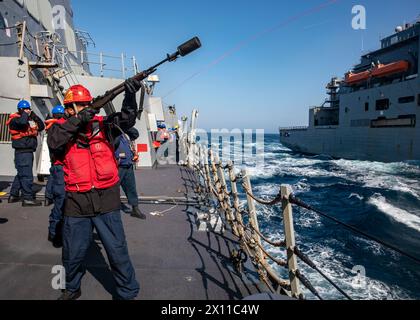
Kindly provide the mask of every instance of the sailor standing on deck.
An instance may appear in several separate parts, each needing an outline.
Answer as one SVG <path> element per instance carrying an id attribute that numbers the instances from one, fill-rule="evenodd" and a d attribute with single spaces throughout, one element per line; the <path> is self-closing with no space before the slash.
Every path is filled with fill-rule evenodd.
<path id="1" fill-rule="evenodd" d="M 51 153 L 51 161 L 50 176 L 47 183 L 46 190 L 46 205 L 48 205 L 47 201 L 55 204 L 49 217 L 48 239 L 56 248 L 62 247 L 62 222 L 63 218 L 62 214 L 65 198 L 64 175 L 63 167 L 64 165 L 62 156 L 58 156 Z M 53 118 L 46 120 L 46 131 L 48 132 L 54 124 L 61 124 L 65 122 L 65 110 L 63 106 L 59 105 L 54 107 L 52 111 Z"/>
<path id="2" fill-rule="evenodd" d="M 121 186 L 128 199 L 128 203 L 132 206 L 131 216 L 140 219 L 146 219 L 146 215 L 139 210 L 138 201 L 138 196 L 136 188 L 136 183 L 134 171 L 134 165 L 138 160 L 138 156 L 132 144 L 139 136 L 138 130 L 133 127 L 129 129 L 126 133 L 120 135 L 115 141 L 115 156 L 117 160 L 119 170 L 119 174 Z"/>
<path id="3" fill-rule="evenodd" d="M 33 191 L 33 170 L 34 152 L 36 151 L 38 143 L 37 138 L 39 132 L 43 131 L 45 127 L 41 119 L 31 110 L 31 106 L 28 101 L 22 100 L 17 104 L 18 112 L 11 115 L 7 123 L 12 139 L 12 146 L 15 151 L 15 165 L 17 173 L 10 190 L 10 196 L 8 202 L 13 203 L 21 201 L 23 196 L 22 206 L 41 206 L 43 202 L 36 201 Z"/>
<path id="4" fill-rule="evenodd" d="M 89 108 L 92 98 L 90 92 L 84 87 L 80 85 L 73 86 L 67 91 L 64 103 L 70 114 L 74 114 L 65 123 L 52 126 L 48 138 L 48 144 L 51 151 L 64 157 L 64 174 L 66 193 L 66 198 L 64 207 L 63 244 L 63 263 L 66 273 L 66 288 L 59 300 L 75 300 L 81 296 L 81 280 L 85 272 L 83 261 L 93 239 L 93 228 L 95 228 L 107 254 L 116 285 L 117 299 L 131 300 L 135 298 L 140 290 L 129 255 L 120 212 L 120 188 L 117 165 L 114 155 L 113 140 L 121 134 L 121 130 L 125 131 L 134 126 L 137 114 L 136 92 L 140 89 L 141 83 L 135 80 L 127 80 L 125 84 L 125 96 L 121 111 L 105 117 L 97 115 L 95 110 Z"/>

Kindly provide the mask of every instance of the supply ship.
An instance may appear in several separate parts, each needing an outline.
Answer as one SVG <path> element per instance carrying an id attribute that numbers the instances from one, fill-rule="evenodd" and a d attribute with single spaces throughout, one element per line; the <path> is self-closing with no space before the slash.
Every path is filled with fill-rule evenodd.
<path id="1" fill-rule="evenodd" d="M 381 48 L 363 55 L 360 62 L 342 78 L 334 77 L 326 86 L 328 97 L 321 106 L 311 108 L 309 112 L 309 127 L 280 128 L 280 142 L 285 146 L 296 152 L 315 155 L 325 155 L 335 158 L 341 158 L 353 160 L 364 160 L 386 162 L 397 162 L 411 160 L 420 160 L 420 129 L 417 122 L 420 114 L 420 80 L 418 76 L 419 60 L 419 48 L 420 20 L 410 24 L 405 24 L 396 28 L 395 33 L 381 40 Z"/>

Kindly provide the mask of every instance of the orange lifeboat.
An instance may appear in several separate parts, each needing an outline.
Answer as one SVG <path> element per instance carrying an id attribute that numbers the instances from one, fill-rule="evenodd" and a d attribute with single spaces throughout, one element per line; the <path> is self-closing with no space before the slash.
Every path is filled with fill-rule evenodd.
<path id="1" fill-rule="evenodd" d="M 408 61 L 402 60 L 396 62 L 384 65 L 385 64 L 379 64 L 373 68 L 372 72 L 372 76 L 375 77 L 379 78 L 388 76 L 394 74 L 407 72 L 410 66 Z"/>
<path id="2" fill-rule="evenodd" d="M 345 81 L 347 84 L 352 85 L 363 82 L 367 80 L 371 77 L 371 71 L 369 70 L 367 71 L 366 71 L 358 73 L 354 73 L 350 72 L 346 74 Z"/>

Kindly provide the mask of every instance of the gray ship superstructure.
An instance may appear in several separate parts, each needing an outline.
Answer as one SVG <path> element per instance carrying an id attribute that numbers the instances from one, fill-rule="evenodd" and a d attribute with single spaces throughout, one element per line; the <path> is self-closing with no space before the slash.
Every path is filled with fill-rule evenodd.
<path id="1" fill-rule="evenodd" d="M 420 20 L 415 23 L 397 27 L 394 34 L 385 38 L 381 42 L 381 48 L 377 50 L 366 54 L 361 57 L 361 62 L 345 75 L 345 79 L 333 78 L 327 87 L 329 97 L 322 106 L 311 108 L 309 112 L 309 127 L 280 128 L 280 142 L 291 150 L 307 154 L 322 154 L 337 158 L 386 162 L 395 162 L 411 160 L 420 160 L 420 130 L 418 122 L 420 114 L 420 80 L 418 76 L 420 44 L 419 40 L 420 30 Z"/>
<path id="2" fill-rule="evenodd" d="M 18 101 L 24 99 L 31 102 L 34 112 L 43 119 L 47 118 L 55 105 L 62 104 L 64 92 L 72 85 L 81 84 L 88 87 L 94 97 L 103 94 L 108 90 L 123 82 L 126 78 L 139 72 L 135 57 L 128 57 L 124 54 L 114 55 L 96 52 L 94 41 L 88 32 L 75 29 L 73 21 L 73 10 L 69 0 L 8 0 L 0 2 L 0 151 L 2 162 L 0 169 L 0 176 L 14 176 L 15 172 L 13 159 L 14 153 L 11 144 L 11 138 L 6 123 L 10 115 L 15 112 Z M 156 153 L 153 147 L 153 138 L 158 130 L 157 124 L 164 120 L 170 129 L 178 124 L 175 107 L 164 109 L 161 98 L 153 95 L 153 87 L 159 80 L 154 74 L 148 81 L 144 81 L 144 88 L 138 97 L 145 109 L 142 117 L 137 120 L 136 127 L 141 134 L 136 143 L 140 157 L 139 167 L 153 167 L 156 163 Z M 39 138 L 40 146 L 37 151 L 34 163 L 34 173 L 39 176 L 48 175 L 50 164 L 45 132 Z M 114 107 L 118 112 L 122 104 L 123 94 L 113 100 Z"/>

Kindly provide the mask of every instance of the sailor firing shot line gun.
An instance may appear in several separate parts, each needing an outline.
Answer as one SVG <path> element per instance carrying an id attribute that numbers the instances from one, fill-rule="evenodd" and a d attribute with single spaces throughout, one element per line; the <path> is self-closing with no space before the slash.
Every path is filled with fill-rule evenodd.
<path id="1" fill-rule="evenodd" d="M 62 118 L 50 128 L 47 140 L 50 151 L 62 163 L 66 196 L 63 208 L 62 241 L 62 259 L 66 274 L 66 288 L 58 300 L 77 300 L 81 295 L 81 281 L 85 272 L 81 266 L 93 239 L 93 230 L 95 229 L 106 251 L 115 282 L 117 299 L 132 300 L 138 295 L 139 287 L 128 252 L 127 243 L 120 213 L 120 182 L 119 171 L 115 157 L 115 141 L 122 133 L 132 129 L 141 113 L 136 101 L 136 94 L 141 88 L 141 83 L 162 64 L 168 61 L 174 61 L 180 56 L 185 56 L 201 46 L 199 38 L 194 38 L 179 46 L 177 51 L 154 66 L 138 74 L 93 100 L 88 89 L 79 84 L 69 88 L 63 101 L 65 110 L 68 115 L 67 119 Z M 121 112 L 113 112 L 105 117 L 97 115 L 101 108 L 112 105 L 112 100 L 125 91 Z M 144 217 L 133 202 L 132 217 L 144 219 Z"/>

